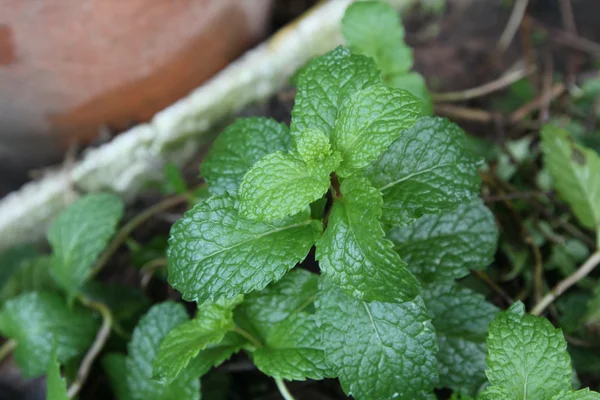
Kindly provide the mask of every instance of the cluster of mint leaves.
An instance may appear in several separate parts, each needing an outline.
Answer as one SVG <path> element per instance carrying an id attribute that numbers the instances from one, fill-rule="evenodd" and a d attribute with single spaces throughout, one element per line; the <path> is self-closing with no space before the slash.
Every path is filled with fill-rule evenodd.
<path id="1" fill-rule="evenodd" d="M 278 379 L 293 380 L 338 378 L 345 392 L 357 399 L 434 399 L 433 388 L 451 388 L 456 399 L 600 399 L 598 392 L 572 391 L 570 362 L 563 335 L 545 319 L 526 315 L 520 302 L 501 314 L 479 294 L 454 281 L 490 264 L 498 239 L 493 216 L 477 197 L 479 191 L 478 160 L 468 152 L 461 129 L 445 119 L 422 117 L 429 112 L 423 80 L 417 89 L 406 82 L 415 81 L 410 50 L 402 43 L 403 31 L 394 10 L 380 2 L 359 2 L 348 9 L 342 27 L 351 51 L 341 48 L 313 61 L 298 77 L 298 90 L 291 128 L 266 118 L 238 119 L 219 137 L 201 167 L 212 197 L 191 209 L 172 229 L 169 250 L 169 281 L 187 300 L 198 302 L 197 313 L 191 320 L 182 304 L 166 302 L 155 305 L 139 320 L 128 346 L 128 355 L 115 353 L 104 356 L 104 366 L 118 400 L 201 399 L 199 378 L 243 349 L 261 372 Z M 0 333 L 16 342 L 15 360 L 26 376 L 48 375 L 48 400 L 69 399 L 59 366 L 76 362 L 90 345 L 100 323 L 96 313 L 82 307 L 78 299 L 101 296 L 108 288 L 93 286 L 94 265 L 122 218 L 123 204 L 112 194 L 89 194 L 58 216 L 48 234 L 52 255 L 38 255 L 30 246 L 16 248 L 0 256 Z M 598 155 L 570 142 L 565 132 L 548 128 L 542 134 L 544 155 L 559 190 L 581 220 L 597 228 L 600 214 L 594 198 L 598 180 L 588 173 L 598 165 Z M 299 267 L 314 247 L 320 274 Z M 179 177 L 169 190 L 182 193 L 186 185 Z M 122 300 L 112 307 L 116 319 Z"/>
<path id="2" fill-rule="evenodd" d="M 493 217 L 477 197 L 480 185 L 477 159 L 469 153 L 461 128 L 442 118 L 422 117 L 423 103 L 407 91 L 387 86 L 375 61 L 341 47 L 312 61 L 297 77 L 298 88 L 290 127 L 262 118 L 239 119 L 219 136 L 200 169 L 213 196 L 190 210 L 172 227 L 168 250 L 169 282 L 186 300 L 198 302 L 197 316 L 167 334 L 154 361 L 154 378 L 169 385 L 192 373 L 198 377 L 243 348 L 262 372 L 277 379 L 296 380 L 337 377 L 346 393 L 358 399 L 410 399 L 431 397 L 435 387 L 449 387 L 458 392 L 475 393 L 484 383 L 486 327 L 498 310 L 479 295 L 453 283 L 473 269 L 486 267 L 493 257 L 497 236 Z M 299 267 L 314 246 L 320 275 Z"/>

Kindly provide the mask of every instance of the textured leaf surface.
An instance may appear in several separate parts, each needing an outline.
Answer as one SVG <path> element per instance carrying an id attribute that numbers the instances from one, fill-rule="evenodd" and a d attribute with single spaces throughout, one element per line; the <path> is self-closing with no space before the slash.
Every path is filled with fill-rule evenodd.
<path id="1" fill-rule="evenodd" d="M 18 344 L 14 352 L 15 360 L 24 375 L 28 377 L 34 377 L 46 373 L 51 357 L 55 341 L 58 360 L 63 364 L 84 352 L 93 341 L 98 327 L 98 321 L 90 312 L 77 306 L 69 307 L 63 298 L 57 294 L 46 292 L 32 292 L 23 294 L 6 302 L 0 314 L 2 334 L 7 337 L 15 340 Z"/>
<path id="2" fill-rule="evenodd" d="M 577 391 L 568 391 L 566 390 L 551 398 L 551 400 L 600 400 L 600 393 L 592 391 L 588 389 L 584 389 Z"/>
<path id="3" fill-rule="evenodd" d="M 480 179 L 475 158 L 467 147 L 464 133 L 461 128 L 444 118 L 422 118 L 410 129 L 403 132 L 399 137 L 367 172 L 367 176 L 376 187 L 382 191 L 384 202 L 383 221 L 398 226 L 407 224 L 425 214 L 434 214 L 446 209 L 452 209 L 471 198 L 479 191 Z"/>
<path id="4" fill-rule="evenodd" d="M 388 4 L 378 1 L 368 1 L 364 2 L 357 2 L 348 7 L 342 20 L 342 32 L 345 39 L 352 52 L 374 58 L 377 64 L 381 68 L 384 78 L 406 74 L 412 67 L 413 61 L 412 50 L 404 44 L 404 29 L 400 22 L 399 16 L 396 10 Z"/>
<path id="5" fill-rule="evenodd" d="M 114 353 L 110 353 L 103 357 L 102 364 L 104 370 L 108 377 L 109 382 L 117 400 L 132 400 L 129 390 L 127 383 L 127 369 L 126 362 L 127 358 L 124 354 Z"/>
<path id="6" fill-rule="evenodd" d="M 286 152 L 291 150 L 293 141 L 287 126 L 270 119 L 255 117 L 238 119 L 221 133 L 214 142 L 210 150 L 201 164 L 201 174 L 207 180 L 210 193 L 214 195 L 223 193 L 229 190 L 236 191 L 245 175 L 255 163 L 268 154 L 278 151 Z"/>
<path id="7" fill-rule="evenodd" d="M 299 74 L 297 82 L 298 89 L 292 114 L 291 130 L 292 134 L 297 135 L 309 128 L 317 128 L 328 135 L 332 133 L 340 108 L 352 94 L 373 84 L 380 82 L 380 72 L 372 59 L 358 55 L 351 55 L 350 50 L 339 47 L 334 50 L 314 60 Z"/>
<path id="8" fill-rule="evenodd" d="M 320 331 L 317 327 L 314 316 L 305 312 L 299 312 L 290 316 L 285 320 L 276 324 L 269 332 L 264 341 L 264 347 L 257 349 L 253 354 L 253 361 L 260 370 L 267 375 L 288 380 L 322 379 L 328 375 L 328 366 L 321 341 Z"/>
<path id="9" fill-rule="evenodd" d="M 239 308 L 240 312 L 244 314 L 252 326 L 252 330 L 262 337 L 266 337 L 273 326 L 283 321 L 294 313 L 304 310 L 311 310 L 318 291 L 318 275 L 302 269 L 297 268 L 289 272 L 280 280 L 271 284 L 261 291 L 250 293 Z"/>
<path id="10" fill-rule="evenodd" d="M 548 320 L 544 318 L 526 315 L 523 304 L 519 302 L 514 304 L 506 311 L 499 314 L 491 323 L 487 340 L 488 353 L 486 374 L 491 384 L 492 394 L 496 387 L 508 398 L 518 400 L 547 400 L 562 390 L 570 389 L 572 369 L 570 363 L 570 358 L 566 350 L 566 342 L 560 329 L 555 329 Z M 500 398 L 487 395 L 491 399 Z"/>
<path id="11" fill-rule="evenodd" d="M 191 360 L 185 370 L 185 373 L 195 377 L 201 377 L 212 369 L 211 368 L 219 366 L 222 363 L 227 360 L 234 354 L 240 351 L 246 342 L 246 340 L 237 334 L 232 332 L 227 333 L 222 341 L 216 344 L 209 344 L 206 349 L 202 350 L 196 357 Z"/>
<path id="12" fill-rule="evenodd" d="M 327 358 L 336 373 L 345 392 L 358 400 L 385 399 L 402 399 L 411 400 L 425 398 L 432 390 L 438 378 L 436 357 L 437 345 L 434 329 L 421 299 L 403 303 L 364 302 L 348 295 L 331 283 L 322 278 L 320 291 L 317 300 L 317 320 L 323 333 L 323 341 Z"/>
<path id="13" fill-rule="evenodd" d="M 332 136 L 332 148 L 340 152 L 343 160 L 336 172 L 342 176 L 348 176 L 358 169 L 362 169 L 378 159 L 382 152 L 405 130 L 413 126 L 422 113 L 422 106 L 421 101 L 407 91 L 390 88 L 382 84 L 378 84 L 359 91 L 350 97 L 344 104 L 340 110 Z"/>
<path id="14" fill-rule="evenodd" d="M 487 352 L 485 343 L 489 324 L 498 312 L 496 307 L 485 301 L 483 296 L 468 289 L 462 288 L 451 282 L 435 284 L 425 286 L 421 293 L 426 306 L 433 318 L 432 322 L 436 330 L 439 347 L 439 352 L 437 356 L 440 376 L 440 380 L 437 386 L 441 388 L 450 388 L 457 392 L 467 393 L 472 395 L 476 394 L 478 389 L 487 381 L 485 373 Z"/>
<path id="15" fill-rule="evenodd" d="M 181 293 L 185 300 L 203 302 L 210 299 L 214 301 L 223 296 L 231 298 L 239 294 L 263 289 L 270 282 L 279 280 L 287 271 L 304 259 L 320 233 L 321 227 L 319 223 L 309 219 L 308 211 L 287 219 L 267 224 L 246 219 L 237 212 L 237 199 L 226 194 L 211 198 L 188 211 L 172 228 L 167 255 L 169 266 L 169 283 Z"/>
<path id="16" fill-rule="evenodd" d="M 544 163 L 554 180 L 556 189 L 564 200 L 571 206 L 580 223 L 589 228 L 600 231 L 600 156 L 593 150 L 575 144 L 566 131 L 547 124 L 542 131 L 542 148 L 544 156 Z"/>
<path id="17" fill-rule="evenodd" d="M 384 232 L 379 221 L 381 214 L 382 201 L 380 192 L 371 186 L 365 178 L 351 177 L 342 182 L 341 189 L 342 197 L 335 200 L 328 222 L 327 229 L 317 243 L 316 256 L 323 274 L 350 294 L 366 301 L 376 300 L 381 301 L 411 300 L 418 294 L 419 283 L 393 249 L 393 244 L 384 237 Z"/>
<path id="18" fill-rule="evenodd" d="M 244 177 L 239 191 L 240 201 L 240 213 L 249 218 L 264 221 L 272 221 L 296 214 L 302 211 L 325 194 L 330 186 L 330 173 L 339 163 L 339 154 L 335 154 L 325 159 L 322 163 L 308 164 L 297 155 L 278 152 L 268 155 L 255 164 L 252 168 Z"/>
<path id="19" fill-rule="evenodd" d="M 437 214 L 424 215 L 413 223 L 407 226 L 393 228 L 388 232 L 388 236 L 395 244 L 394 249 L 408 265 L 410 270 L 423 281 L 428 282 L 439 280 L 457 279 L 468 275 L 470 269 L 481 269 L 492 263 L 497 244 L 498 234 L 493 213 L 478 199 L 459 206 L 455 209 Z"/>
<path id="20" fill-rule="evenodd" d="M 241 296 L 232 300 L 222 299 L 216 302 L 206 302 L 200 305 L 195 318 L 180 325 L 171 331 L 162 342 L 158 353 L 154 361 L 154 379 L 158 379 L 162 383 L 171 383 L 188 364 L 194 358 L 209 345 L 221 342 L 227 332 L 234 328 L 233 317 L 233 309 L 241 300 Z"/>
<path id="21" fill-rule="evenodd" d="M 69 400 L 67 393 L 66 381 L 62 377 L 60 371 L 60 365 L 57 359 L 55 350 L 53 351 L 47 373 L 47 383 L 46 400 Z"/>
<path id="22" fill-rule="evenodd" d="M 184 400 L 200 400 L 200 381 L 195 377 L 190 377 L 182 374 L 170 384 L 162 385 L 152 379 L 153 362 L 159 350 L 160 344 L 170 331 L 179 325 L 187 321 L 188 317 L 183 305 L 170 302 L 166 302 L 154 305 L 140 321 L 134 332 L 128 347 L 128 356 L 126 362 L 128 388 L 133 400 Z"/>
<path id="23" fill-rule="evenodd" d="M 72 296 L 86 279 L 92 265 L 115 232 L 118 223 L 122 216 L 124 207 L 122 202 L 117 196 L 106 193 L 97 193 L 84 196 L 61 213 L 52 224 L 49 230 L 48 239 L 53 251 L 53 257 L 51 265 L 51 272 L 56 281 Z"/>
<path id="24" fill-rule="evenodd" d="M 297 150 L 302 159 L 309 165 L 313 165 L 319 162 L 323 162 L 331 153 L 331 148 L 328 136 L 320 130 L 312 128 L 304 130 L 297 138 L 296 143 Z"/>

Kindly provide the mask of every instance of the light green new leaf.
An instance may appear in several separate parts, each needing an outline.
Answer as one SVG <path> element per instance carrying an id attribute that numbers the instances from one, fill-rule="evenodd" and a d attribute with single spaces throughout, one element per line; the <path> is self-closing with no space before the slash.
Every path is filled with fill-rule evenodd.
<path id="1" fill-rule="evenodd" d="M 523 303 L 517 302 L 506 311 L 499 314 L 490 325 L 487 341 L 488 353 L 486 374 L 492 386 L 486 392 L 490 391 L 487 398 L 500 400 L 499 396 L 491 396 L 494 391 L 501 391 L 503 395 L 502 399 L 527 400 L 546 400 L 563 390 L 571 389 L 571 379 L 572 369 L 570 363 L 570 358 L 566 350 L 567 344 L 560 329 L 554 328 L 550 322 L 545 318 L 526 315 Z"/>
<path id="2" fill-rule="evenodd" d="M 127 358 L 125 355 L 117 353 L 110 353 L 102 358 L 102 365 L 105 372 L 106 373 L 111 387 L 117 400 L 131 400 L 132 398 L 129 392 L 127 381 L 127 368 L 126 363 Z"/>
<path id="3" fill-rule="evenodd" d="M 384 238 L 384 232 L 379 221 L 381 214 L 382 201 L 380 192 L 371 186 L 366 179 L 359 177 L 350 177 L 341 183 L 341 197 L 336 199 L 328 219 L 327 229 L 317 243 L 316 256 L 323 274 L 349 294 L 366 301 L 404 301 L 413 299 L 419 292 L 419 283 L 396 252 L 392 249 L 393 243 Z"/>
<path id="4" fill-rule="evenodd" d="M 542 131 L 542 149 L 544 156 L 544 164 L 552 176 L 555 182 L 556 189 L 561 196 L 570 206 L 581 224 L 596 231 L 600 231 L 600 156 L 595 151 L 576 144 L 565 130 L 551 125 L 545 125 Z"/>
<path id="5" fill-rule="evenodd" d="M 432 322 L 436 330 L 439 347 L 439 352 L 437 356 L 440 376 L 440 380 L 437 386 L 441 388 L 450 388 L 457 392 L 475 395 L 480 387 L 487 381 L 485 373 L 487 352 L 485 343 L 489 324 L 499 310 L 491 304 L 485 301 L 483 296 L 468 289 L 462 288 L 451 282 L 426 285 L 421 293 L 426 306 L 433 317 Z"/>
<path id="6" fill-rule="evenodd" d="M 52 224 L 48 233 L 48 239 L 53 251 L 51 266 L 51 272 L 56 281 L 68 292 L 70 299 L 74 296 L 80 286 L 86 279 L 93 264 L 115 232 L 117 225 L 123 214 L 124 207 L 122 202 L 117 196 L 107 193 L 96 193 L 87 195 L 78 200 L 61 213 Z"/>
<path id="7" fill-rule="evenodd" d="M 285 124 L 279 123 L 271 119 L 255 117 L 237 119 L 234 123 L 228 126 L 216 139 L 201 165 L 201 175 L 207 180 L 210 193 L 214 195 L 223 193 L 229 190 L 236 191 L 245 175 L 255 163 L 268 154 L 278 151 L 288 152 L 292 149 L 293 141 L 288 128 Z"/>
<path id="8" fill-rule="evenodd" d="M 233 317 L 233 309 L 243 299 L 239 296 L 232 300 L 222 299 L 216 302 L 205 302 L 198 307 L 197 315 L 193 320 L 185 322 L 171 331 L 162 342 L 158 353 L 153 363 L 154 367 L 153 378 L 164 384 L 171 383 L 188 364 L 194 358 L 209 345 L 221 342 L 227 332 L 234 328 Z"/>
<path id="9" fill-rule="evenodd" d="M 14 352 L 15 361 L 25 376 L 34 377 L 43 375 L 47 371 L 55 341 L 58 361 L 65 363 L 84 352 L 93 341 L 98 327 L 98 321 L 89 311 L 77 306 L 69 307 L 63 298 L 57 294 L 48 292 L 30 292 L 9 300 L 4 305 L 0 314 L 0 326 L 3 336 L 15 340 L 18 344 Z"/>
<path id="10" fill-rule="evenodd" d="M 330 187 L 330 173 L 339 165 L 340 159 L 337 153 L 325 158 L 322 162 L 308 164 L 299 155 L 276 152 L 266 156 L 256 163 L 244 177 L 239 189 L 240 205 L 240 213 L 251 219 L 263 221 L 272 221 L 296 214 L 302 211 L 325 194 Z"/>
<path id="11" fill-rule="evenodd" d="M 50 361 L 47 372 L 47 383 L 46 400 L 69 400 L 67 393 L 67 388 L 65 379 L 61 377 L 60 366 L 56 353 L 56 348 L 52 352 Z"/>
<path id="12" fill-rule="evenodd" d="M 463 130 L 455 124 L 445 119 L 424 117 L 420 119 L 412 128 L 404 132 L 368 170 L 366 174 L 376 188 L 382 192 L 384 201 L 383 222 L 398 226 L 406 225 L 425 214 L 435 214 L 447 209 L 452 209 L 472 198 L 479 192 L 480 184 L 477 161 L 468 148 Z"/>
<path id="13" fill-rule="evenodd" d="M 328 135 L 332 134 L 340 108 L 351 95 L 358 91 L 381 81 L 380 72 L 371 58 L 358 55 L 351 55 L 350 51 L 341 46 L 332 51 L 311 61 L 307 67 L 302 70 L 298 77 L 297 82 L 298 89 L 292 114 L 291 130 L 293 135 L 297 135 L 309 128 L 316 128 Z"/>
<path id="14" fill-rule="evenodd" d="M 328 375 L 329 368 L 326 360 L 320 333 L 313 315 L 306 312 L 299 312 L 291 315 L 283 321 L 275 324 L 264 339 L 264 346 L 253 352 L 253 360 L 258 369 L 267 375 L 277 378 L 289 380 L 322 379 Z"/>
<path id="15" fill-rule="evenodd" d="M 200 400 L 200 381 L 195 377 L 182 373 L 174 381 L 167 385 L 162 385 L 152 379 L 153 363 L 159 351 L 160 344 L 170 331 L 188 320 L 187 314 L 183 305 L 170 302 L 165 302 L 153 306 L 141 320 L 133 333 L 132 338 L 128 346 L 128 356 L 126 361 L 127 383 L 132 400 Z"/>
<path id="16" fill-rule="evenodd" d="M 588 390 L 590 389 L 588 388 L 577 391 L 568 391 L 566 390 L 558 394 L 551 398 L 551 400 L 600 400 L 600 393 Z"/>
<path id="17" fill-rule="evenodd" d="M 319 130 L 313 128 L 309 128 L 297 135 L 296 142 L 296 147 L 299 155 L 308 165 L 312 166 L 324 161 L 332 153 L 328 135 Z"/>
<path id="18" fill-rule="evenodd" d="M 342 32 L 345 39 L 353 53 L 361 54 L 374 58 L 382 72 L 385 80 L 391 76 L 403 75 L 411 70 L 413 63 L 412 51 L 404 42 L 404 30 L 396 10 L 388 4 L 380 1 L 361 1 L 353 4 L 347 9 L 342 20 Z"/>
<path id="19" fill-rule="evenodd" d="M 403 90 L 390 88 L 382 84 L 378 84 L 367 88 L 353 94 L 344 104 L 341 109 L 332 134 L 332 149 L 341 153 L 343 161 L 336 171 L 340 176 L 348 176 L 357 170 L 366 167 L 378 158 L 387 147 L 407 129 L 413 126 L 422 113 L 422 105 L 419 99 L 408 92 Z"/>
<path id="20" fill-rule="evenodd" d="M 248 294 L 238 309 L 240 314 L 244 314 L 253 331 L 262 337 L 266 337 L 274 326 L 288 318 L 293 313 L 305 310 L 312 310 L 313 303 L 318 291 L 318 275 L 303 269 L 296 268 L 285 275 L 282 279 L 267 286 L 264 290 Z"/>
<path id="21" fill-rule="evenodd" d="M 169 283 L 182 294 L 183 298 L 189 301 L 203 302 L 207 300 L 215 301 L 222 296 L 231 298 L 237 295 L 263 289 L 271 282 L 279 280 L 285 273 L 305 258 L 321 231 L 320 223 L 309 219 L 308 211 L 287 219 L 267 224 L 246 219 L 237 213 L 238 201 L 229 194 L 224 194 L 209 199 L 190 210 L 172 227 L 167 254 L 169 269 Z"/>
<path id="22" fill-rule="evenodd" d="M 346 394 L 358 400 L 385 399 L 411 400 L 425 398 L 431 393 L 438 379 L 436 355 L 438 348 L 434 329 L 422 300 L 418 297 L 413 301 L 402 303 L 364 302 L 346 294 L 322 277 L 320 284 L 320 291 L 316 301 L 317 313 L 317 322 L 323 335 L 322 340 L 327 358 L 339 380 Z"/>
<path id="23" fill-rule="evenodd" d="M 481 201 L 478 199 L 459 206 L 455 209 L 437 214 L 424 215 L 410 225 L 401 227 L 394 227 L 388 233 L 388 238 L 394 242 L 394 249 L 408 265 L 410 270 L 423 281 L 428 282 L 462 278 L 469 274 L 469 269 L 481 269 L 492 263 L 497 244 L 498 232 L 493 215 Z"/>

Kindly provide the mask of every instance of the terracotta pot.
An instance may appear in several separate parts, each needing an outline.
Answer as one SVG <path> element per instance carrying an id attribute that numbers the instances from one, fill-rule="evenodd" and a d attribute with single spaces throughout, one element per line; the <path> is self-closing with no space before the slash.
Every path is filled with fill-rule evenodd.
<path id="1" fill-rule="evenodd" d="M 0 176 L 7 177 L 7 170 L 20 171 L 59 160 L 64 149 L 71 143 L 88 144 L 105 131 L 117 132 L 150 118 L 154 113 L 172 103 L 206 80 L 249 47 L 259 41 L 265 33 L 271 0 L 86 0 L 74 2 L 70 0 L 5 0 L 0 3 Z"/>

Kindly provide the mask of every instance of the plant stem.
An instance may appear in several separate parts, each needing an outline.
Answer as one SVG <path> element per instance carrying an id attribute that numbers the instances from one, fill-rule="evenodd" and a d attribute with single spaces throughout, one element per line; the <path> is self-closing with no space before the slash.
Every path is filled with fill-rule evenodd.
<path id="1" fill-rule="evenodd" d="M 110 259 L 136 228 L 158 213 L 165 211 L 171 208 L 184 203 L 189 200 L 186 194 L 182 195 L 171 197 L 165 199 L 148 208 L 137 215 L 124 225 L 123 226 L 97 261 L 90 274 L 90 276 L 96 275 Z"/>
<path id="2" fill-rule="evenodd" d="M 247 339 L 258 348 L 262 348 L 263 344 L 256 338 L 251 334 L 245 330 L 241 328 L 236 326 L 237 327 L 234 327 L 233 331 L 246 338 Z"/>
<path id="3" fill-rule="evenodd" d="M 457 92 L 437 93 L 432 93 L 432 97 L 435 102 L 445 102 L 462 101 L 484 96 L 504 88 L 527 76 L 535 71 L 535 66 L 529 66 L 506 74 L 493 81 L 477 87 Z"/>
<path id="4" fill-rule="evenodd" d="M 142 273 L 143 273 L 140 285 L 143 291 L 146 289 L 151 279 L 155 272 L 161 268 L 167 267 L 167 262 L 166 258 L 160 258 L 148 261 L 141 269 Z"/>
<path id="5" fill-rule="evenodd" d="M 285 400 L 296 400 L 288 390 L 285 384 L 281 378 L 274 378 L 276 384 L 279 391 Z"/>
<path id="6" fill-rule="evenodd" d="M 14 350 L 17 345 L 16 341 L 11 339 L 11 340 L 6 341 L 0 348 L 0 362 L 1 362 Z"/>
<path id="7" fill-rule="evenodd" d="M 97 311 L 102 315 L 103 321 L 101 328 L 100 328 L 92 345 L 86 354 L 80 366 L 75 379 L 68 389 L 67 395 L 71 399 L 77 396 L 88 376 L 93 363 L 102 350 L 108 339 L 112 330 L 113 320 L 112 314 L 110 310 L 105 304 L 91 300 L 82 296 L 80 299 L 84 305 Z"/>
<path id="8" fill-rule="evenodd" d="M 569 288 L 589 274 L 600 262 L 600 250 L 596 250 L 584 263 L 581 267 L 572 274 L 560 282 L 539 302 L 534 307 L 531 312 L 532 315 L 539 315 L 557 298 Z"/>
<path id="9" fill-rule="evenodd" d="M 528 0 L 517 0 L 514 6 L 508 22 L 497 44 L 497 48 L 502 52 L 508 48 L 520 26 L 526 11 L 528 4 Z"/>

